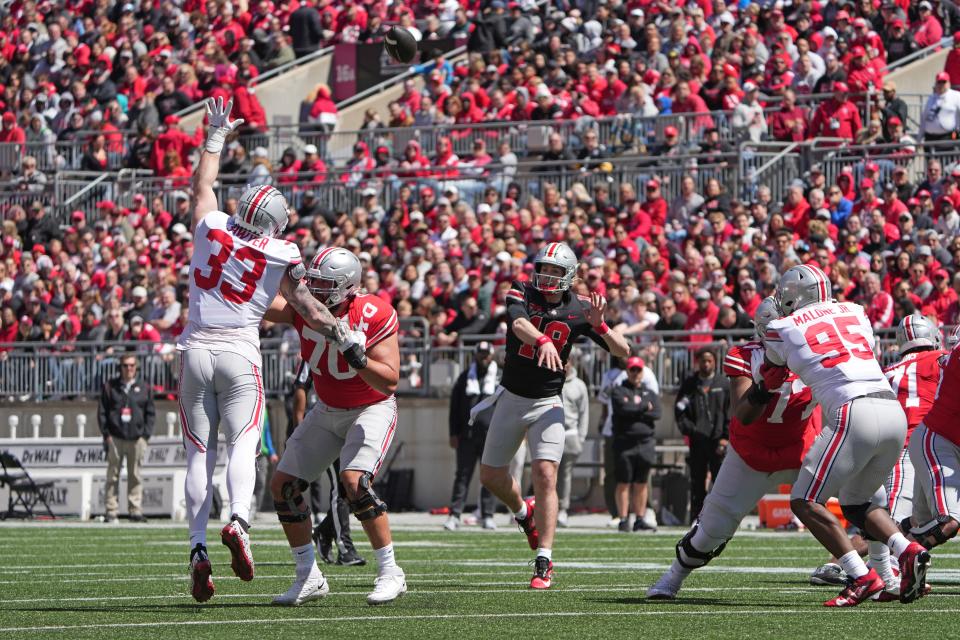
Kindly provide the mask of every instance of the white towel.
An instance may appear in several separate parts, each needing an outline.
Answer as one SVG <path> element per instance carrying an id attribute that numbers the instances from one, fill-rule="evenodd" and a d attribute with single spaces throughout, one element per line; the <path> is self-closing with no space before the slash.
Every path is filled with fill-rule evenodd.
<path id="1" fill-rule="evenodd" d="M 491 362 L 487 369 L 481 384 L 478 375 L 476 362 L 470 364 L 467 377 L 465 392 L 467 396 L 472 396 L 481 395 L 487 396 L 491 395 L 496 391 L 498 370 L 496 362 Z"/>
<path id="2" fill-rule="evenodd" d="M 503 386 L 498 386 L 493 394 L 487 397 L 482 400 L 470 410 L 470 414 L 469 425 L 473 425 L 477 415 L 494 405 L 503 391 Z"/>

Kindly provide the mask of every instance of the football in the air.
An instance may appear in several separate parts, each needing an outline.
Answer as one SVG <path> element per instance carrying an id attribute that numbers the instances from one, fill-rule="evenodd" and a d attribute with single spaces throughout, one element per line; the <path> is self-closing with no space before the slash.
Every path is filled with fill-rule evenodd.
<path id="1" fill-rule="evenodd" d="M 408 63 L 413 60 L 417 52 L 417 40 L 411 32 L 403 27 L 395 26 L 384 36 L 384 47 L 388 54 L 395 60 L 401 63 Z"/>

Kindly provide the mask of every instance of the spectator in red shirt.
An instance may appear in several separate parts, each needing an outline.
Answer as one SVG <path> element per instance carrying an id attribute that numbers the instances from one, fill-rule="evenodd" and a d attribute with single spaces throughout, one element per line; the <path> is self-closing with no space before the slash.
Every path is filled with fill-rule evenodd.
<path id="1" fill-rule="evenodd" d="M 923 301 L 925 305 L 929 305 L 934 310 L 940 323 L 945 324 L 950 320 L 950 309 L 958 300 L 958 294 L 950 285 L 950 273 L 944 269 L 938 269 L 933 272 L 934 291 Z"/>
<path id="2" fill-rule="evenodd" d="M 921 49 L 928 47 L 939 42 L 943 36 L 943 29 L 937 17 L 933 14 L 931 2 L 924 0 L 919 4 L 918 11 L 918 19 L 911 24 L 911 30 L 917 43 Z"/>
<path id="3" fill-rule="evenodd" d="M 783 94 L 783 99 L 779 110 L 770 115 L 769 119 L 770 129 L 775 140 L 787 142 L 797 142 L 805 139 L 807 130 L 807 113 L 806 109 L 796 104 L 796 93 L 791 89 L 786 89 Z"/>
<path id="4" fill-rule="evenodd" d="M 874 67 L 867 64 L 868 60 L 866 50 L 860 44 L 851 48 L 851 56 L 848 68 L 847 83 L 851 92 L 855 94 L 864 94 L 872 87 L 878 91 L 881 87 L 881 79 Z M 862 103 L 866 96 L 861 95 L 855 95 L 852 100 L 856 103 Z"/>
<path id="5" fill-rule="evenodd" d="M 675 87 L 671 110 L 675 114 L 691 113 L 698 114 L 702 114 L 695 118 L 691 135 L 697 133 L 703 129 L 709 128 L 713 126 L 713 118 L 709 115 L 707 106 L 703 99 L 698 95 L 691 92 L 690 84 L 686 81 L 679 81 Z"/>
<path id="6" fill-rule="evenodd" d="M 233 92 L 234 106 L 234 114 L 238 117 L 244 119 L 243 128 L 246 132 L 256 131 L 263 132 L 267 129 L 266 115 L 262 105 L 254 92 L 249 86 L 250 80 L 248 71 L 242 70 L 237 73 L 237 82 Z"/>
<path id="7" fill-rule="evenodd" d="M 159 343 L 161 340 L 161 336 L 158 330 L 149 323 L 145 322 L 143 318 L 138 315 L 134 315 L 130 321 L 129 328 L 124 340 L 152 343 Z"/>
<path id="8" fill-rule="evenodd" d="M 748 317 L 753 318 L 757 309 L 762 302 L 762 298 L 757 292 L 757 285 L 753 279 L 747 278 L 740 283 L 739 296 L 738 302 L 741 310 Z"/>
<path id="9" fill-rule="evenodd" d="M 684 329 L 692 334 L 686 337 L 688 342 L 698 343 L 705 342 L 711 342 L 713 338 L 711 333 L 715 326 L 719 312 L 717 305 L 712 302 L 709 292 L 703 289 L 698 289 L 694 296 L 695 306 L 693 312 L 689 314 Z M 691 332 L 707 332 L 697 336 Z"/>
<path id="10" fill-rule="evenodd" d="M 25 132 L 17 123 L 16 115 L 12 111 L 8 111 L 3 114 L 0 129 L 0 143 L 18 143 L 22 144 L 26 142 L 26 136 Z"/>
<path id="11" fill-rule="evenodd" d="M 832 98 L 821 103 L 814 114 L 810 128 L 810 137 L 819 137 L 840 138 L 853 142 L 857 133 L 863 127 L 858 108 L 848 100 L 848 86 L 843 82 L 833 82 L 833 88 L 834 94 Z"/>
<path id="12" fill-rule="evenodd" d="M 860 301 L 867 311 L 867 316 L 875 330 L 892 327 L 894 317 L 894 300 L 890 294 L 882 290 L 879 276 L 874 273 L 867 273 L 861 283 L 863 294 Z"/>
<path id="13" fill-rule="evenodd" d="M 178 153 L 182 166 L 188 169 L 189 174 L 191 167 L 189 156 L 191 152 L 200 145 L 203 139 L 203 131 L 199 126 L 195 136 L 191 137 L 179 127 L 179 117 L 175 115 L 168 115 L 164 122 L 167 128 L 165 132 L 161 133 L 154 142 L 152 161 L 153 168 L 159 175 L 164 169 L 164 156 L 168 150 L 174 150 Z"/>
<path id="14" fill-rule="evenodd" d="M 646 184 L 646 199 L 644 203 L 643 208 L 650 217 L 652 225 L 657 225 L 661 226 L 665 225 L 668 206 L 666 201 L 661 194 L 661 187 L 660 182 L 656 179 L 650 179 Z"/>
<path id="15" fill-rule="evenodd" d="M 953 46 L 947 56 L 943 70 L 948 73 L 950 80 L 950 84 L 953 89 L 960 89 L 960 31 L 956 31 L 953 36 Z"/>

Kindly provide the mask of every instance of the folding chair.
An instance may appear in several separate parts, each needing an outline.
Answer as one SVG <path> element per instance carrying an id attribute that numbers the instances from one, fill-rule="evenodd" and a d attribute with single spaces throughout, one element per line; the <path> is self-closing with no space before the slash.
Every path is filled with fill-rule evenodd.
<path id="1" fill-rule="evenodd" d="M 38 483 L 34 481 L 17 457 L 8 451 L 1 451 L 0 456 L 0 487 L 5 486 L 9 488 L 8 506 L 6 512 L 0 513 L 0 521 L 11 517 L 26 518 L 33 518 L 35 515 L 34 508 L 41 503 L 51 519 L 55 517 L 43 493 L 53 488 L 55 482 L 51 480 Z"/>

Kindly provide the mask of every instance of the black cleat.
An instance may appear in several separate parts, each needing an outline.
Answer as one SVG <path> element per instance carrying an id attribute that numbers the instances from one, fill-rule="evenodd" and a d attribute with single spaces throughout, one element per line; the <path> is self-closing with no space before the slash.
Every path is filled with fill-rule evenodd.
<path id="1" fill-rule="evenodd" d="M 355 548 L 349 547 L 340 552 L 336 564 L 344 566 L 363 566 L 366 564 L 366 560 L 356 552 Z"/>
<path id="2" fill-rule="evenodd" d="M 630 532 L 630 527 L 629 523 L 627 519 L 621 519 L 618 528 L 618 532 Z"/>
<path id="3" fill-rule="evenodd" d="M 656 526 L 651 526 L 642 518 L 638 517 L 635 521 L 633 527 L 633 532 L 647 531 L 656 532 L 657 530 Z"/>

